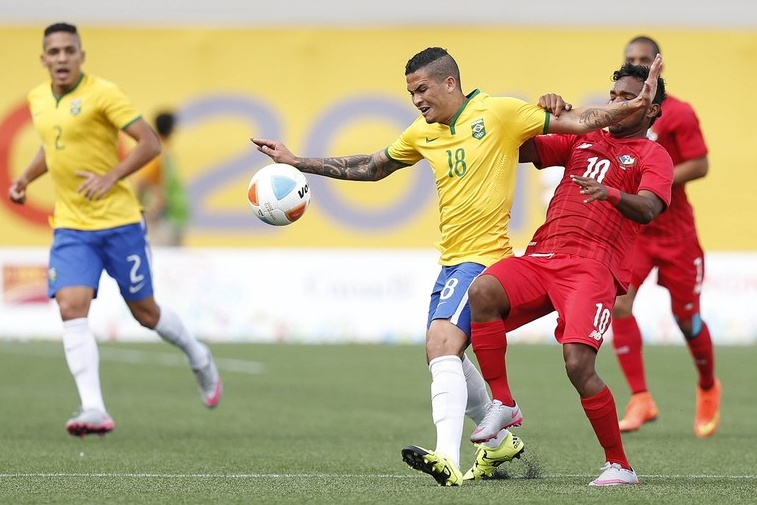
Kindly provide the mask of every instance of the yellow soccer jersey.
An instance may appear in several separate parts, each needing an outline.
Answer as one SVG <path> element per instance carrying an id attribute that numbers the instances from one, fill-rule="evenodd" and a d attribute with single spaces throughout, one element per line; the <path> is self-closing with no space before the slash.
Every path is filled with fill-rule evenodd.
<path id="1" fill-rule="evenodd" d="M 77 171 L 89 171 L 100 175 L 109 172 L 118 162 L 118 133 L 140 117 L 121 90 L 110 82 L 84 74 L 78 84 L 58 99 L 53 95 L 49 81 L 34 88 L 28 95 L 28 101 L 34 125 L 42 140 L 46 164 L 54 183 L 55 193 L 55 208 L 51 223 L 54 228 L 69 228 L 83 230 L 99 230 L 139 222 L 141 218 L 141 207 L 129 184 L 123 180 L 118 181 L 111 190 L 98 200 L 89 200 L 76 191 L 83 181 L 76 175 Z"/>
<path id="2" fill-rule="evenodd" d="M 441 241 L 436 244 L 441 253 L 440 264 L 445 266 L 473 262 L 488 266 L 502 258 L 513 255 L 507 231 L 514 194 L 519 148 L 527 139 L 547 131 L 549 116 L 545 110 L 515 98 L 489 96 L 477 90 L 468 95 L 469 99 L 456 114 L 449 126 L 438 123 L 428 124 L 421 116 L 409 127 L 385 151 L 392 160 L 411 165 L 425 158 L 432 167 L 435 177 L 439 201 Z"/>

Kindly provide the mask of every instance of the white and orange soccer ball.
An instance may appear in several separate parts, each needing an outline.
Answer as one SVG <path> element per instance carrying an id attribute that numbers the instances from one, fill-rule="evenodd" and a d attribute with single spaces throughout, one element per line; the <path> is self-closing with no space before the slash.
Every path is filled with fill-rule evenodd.
<path id="1" fill-rule="evenodd" d="M 311 195 L 307 179 L 299 170 L 289 164 L 276 163 L 265 166 L 255 173 L 249 182 L 247 195 L 249 203 L 258 218 L 269 225 L 282 226 L 291 224 L 301 218 L 309 206 Z"/>

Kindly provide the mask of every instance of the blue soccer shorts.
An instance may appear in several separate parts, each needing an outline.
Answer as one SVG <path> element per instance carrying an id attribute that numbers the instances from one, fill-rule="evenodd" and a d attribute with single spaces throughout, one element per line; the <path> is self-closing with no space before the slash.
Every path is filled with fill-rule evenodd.
<path id="1" fill-rule="evenodd" d="M 94 288 L 96 298 L 100 279 L 103 269 L 117 282 L 122 296 L 127 301 L 139 301 L 153 294 L 150 251 L 146 238 L 144 226 L 141 222 L 108 229 L 91 231 L 60 228 L 54 230 L 53 243 L 51 247 L 48 274 L 48 296 L 52 298 L 58 290 L 66 287 L 83 286 Z"/>
<path id="2" fill-rule="evenodd" d="M 474 263 L 464 263 L 453 266 L 443 266 L 432 291 L 428 315 L 427 329 L 434 319 L 447 319 L 459 328 L 470 338 L 470 327 L 471 317 L 467 291 L 474 279 L 484 270 L 485 266 Z"/>

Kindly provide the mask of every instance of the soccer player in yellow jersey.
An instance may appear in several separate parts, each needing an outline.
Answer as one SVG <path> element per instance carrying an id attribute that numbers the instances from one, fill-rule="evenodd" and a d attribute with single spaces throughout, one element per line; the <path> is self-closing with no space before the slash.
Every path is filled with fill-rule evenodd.
<path id="1" fill-rule="evenodd" d="M 169 308 L 157 305 L 154 298 L 149 250 L 140 205 L 124 178 L 137 170 L 160 153 L 160 143 L 154 131 L 141 117 L 116 85 L 81 71 L 85 56 L 76 26 L 57 22 L 44 30 L 42 61 L 51 78 L 31 91 L 28 100 L 34 125 L 42 140 L 42 146 L 26 169 L 11 184 L 8 197 L 17 204 L 25 203 L 28 185 L 49 171 L 55 190 L 55 208 L 51 223 L 54 233 L 48 269 L 49 295 L 57 300 L 63 324 L 63 342 L 67 362 L 81 399 L 81 411 L 65 424 L 71 435 L 104 434 L 113 431 L 115 424 L 105 408 L 99 377 L 99 354 L 95 338 L 88 324 L 88 312 L 95 297 L 103 269 L 117 281 L 121 294 L 135 319 L 143 326 L 154 330 L 165 340 L 179 347 L 185 354 L 196 376 L 203 404 L 212 408 L 219 402 L 222 384 L 210 350 L 190 334 L 177 314 Z M 118 155 L 118 130 L 132 137 L 137 144 L 122 161 Z"/>
<path id="2" fill-rule="evenodd" d="M 432 46 L 409 59 L 405 70 L 407 89 L 421 116 L 388 147 L 371 154 L 324 158 L 302 158 L 296 156 L 278 141 L 254 138 L 252 142 L 275 162 L 291 164 L 304 172 L 340 179 L 376 181 L 426 158 L 434 171 L 439 200 L 441 240 L 439 244 L 441 271 L 432 292 L 427 324 L 426 355 L 432 378 L 431 389 L 432 418 L 436 426 L 436 448 L 432 451 L 415 445 L 402 448 L 403 460 L 414 469 L 430 474 L 443 486 L 461 485 L 464 480 L 492 477 L 497 465 L 519 456 L 525 445 L 507 429 L 520 424 L 523 418 L 517 405 L 511 408 L 512 422 L 491 439 L 478 445 L 475 465 L 463 476 L 459 468 L 464 418 L 466 414 L 478 423 L 484 417 L 491 403 L 483 378 L 464 352 L 469 344 L 471 322 L 466 290 L 475 277 L 488 266 L 513 254 L 507 233 L 520 145 L 534 136 L 548 132 L 583 134 L 606 126 L 650 105 L 655 90 L 646 90 L 638 98 L 624 102 L 570 110 L 548 99 L 539 106 L 515 98 L 493 97 L 476 90 L 466 95 L 462 90 L 458 65 L 445 49 Z"/>

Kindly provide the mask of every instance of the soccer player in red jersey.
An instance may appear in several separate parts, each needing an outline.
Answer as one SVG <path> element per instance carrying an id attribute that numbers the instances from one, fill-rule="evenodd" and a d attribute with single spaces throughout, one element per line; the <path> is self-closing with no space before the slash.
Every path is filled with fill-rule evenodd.
<path id="1" fill-rule="evenodd" d="M 720 419 L 720 383 L 714 374 L 713 346 L 708 327 L 700 316 L 700 296 L 704 273 L 704 255 L 698 239 L 692 207 L 685 192 L 685 183 L 706 176 L 708 169 L 707 148 L 695 112 L 689 104 L 669 96 L 663 105 L 661 118 L 649 129 L 648 136 L 667 150 L 674 162 L 674 177 L 670 207 L 662 216 L 643 228 L 636 242 L 631 281 L 627 294 L 617 298 L 613 314 L 613 343 L 618 360 L 631 390 L 632 396 L 620 424 L 621 432 L 637 431 L 644 423 L 655 420 L 658 415 L 658 409 L 647 387 L 644 370 L 641 332 L 632 312 L 633 304 L 639 287 L 655 266 L 659 284 L 670 292 L 673 315 L 685 339 L 698 374 L 694 431 L 697 437 L 710 437 L 717 430 Z M 639 36 L 630 41 L 625 50 L 625 61 L 637 65 L 650 65 L 659 50 L 658 44 L 649 37 Z"/>
<path id="2" fill-rule="evenodd" d="M 658 116 L 665 93 L 663 80 L 658 78 L 655 98 L 650 106 L 603 130 L 583 135 L 545 135 L 530 139 L 520 148 L 520 162 L 533 162 L 536 167 L 565 166 L 564 174 L 549 205 L 545 223 L 536 231 L 523 256 L 506 258 L 487 268 L 472 284 L 468 291 L 471 310 L 472 345 L 484 377 L 492 391 L 493 403 L 484 419 L 473 432 L 470 440 L 480 443 L 495 435 L 508 421 L 515 403 L 508 384 L 505 361 L 507 332 L 556 310 L 558 315 L 555 337 L 562 346 L 567 375 L 579 394 L 582 406 L 605 453 L 605 463 L 600 476 L 589 485 L 601 486 L 638 483 L 638 479 L 624 452 L 613 395 L 595 371 L 596 355 L 610 322 L 616 294 L 625 292 L 630 280 L 629 262 L 635 239 L 643 224 L 650 223 L 670 202 L 673 168 L 671 158 L 660 145 L 646 138 L 646 132 Z M 614 86 L 610 93 L 611 103 L 632 100 L 654 83 L 648 67 L 627 64 L 613 74 Z"/>

